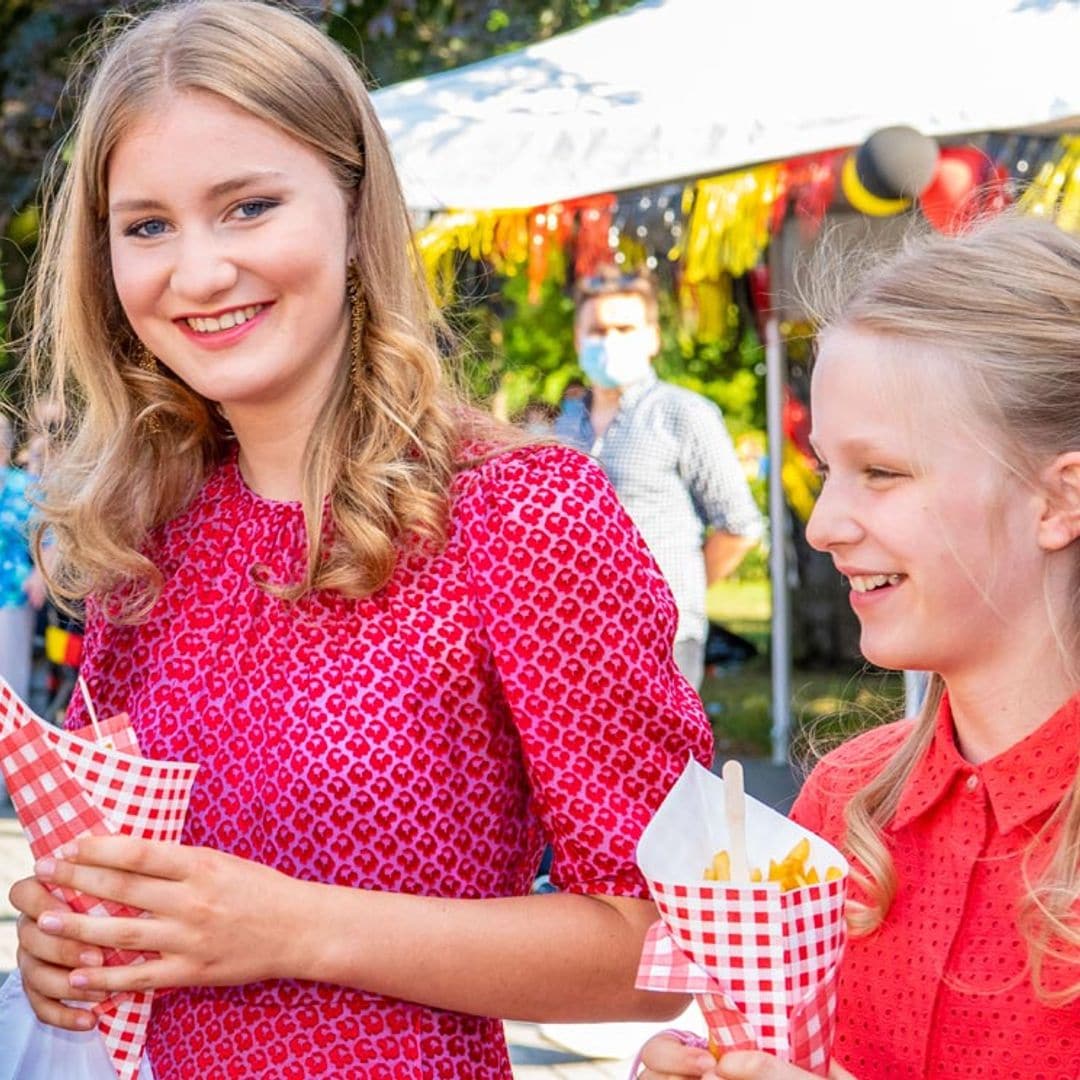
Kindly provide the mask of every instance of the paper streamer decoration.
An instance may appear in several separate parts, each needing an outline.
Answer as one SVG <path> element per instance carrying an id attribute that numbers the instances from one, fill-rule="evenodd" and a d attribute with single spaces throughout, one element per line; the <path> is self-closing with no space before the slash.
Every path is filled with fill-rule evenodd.
<path id="1" fill-rule="evenodd" d="M 724 781 L 691 760 L 638 842 L 637 862 L 648 883 L 661 917 L 648 934 L 635 985 L 642 989 L 694 994 L 708 1022 L 711 1041 L 723 1051 L 758 1048 L 824 1077 L 827 1072 L 834 1028 L 837 983 L 846 937 L 844 914 L 848 865 L 839 850 L 758 801 L 746 798 L 747 848 L 751 865 L 766 866 L 770 858 L 780 860 L 804 836 L 810 843 L 809 866 L 841 868 L 843 878 L 782 892 L 778 883 L 714 883 L 701 878 L 715 851 L 731 848 L 724 814 Z"/>
<path id="2" fill-rule="evenodd" d="M 60 847 L 89 835 L 123 834 L 160 841 L 179 842 L 197 766 L 185 763 L 152 761 L 139 756 L 137 740 L 126 716 L 112 717 L 97 724 L 105 743 L 96 744 L 91 727 L 70 733 L 53 728 L 32 713 L 4 680 L 0 678 L 0 765 L 17 815 L 35 859 L 57 856 Z M 153 996 L 152 992 L 118 994 L 93 1007 L 100 1033 L 120 1080 L 134 1080 L 139 1071 Z M 77 912 L 98 916 L 138 916 L 142 912 L 56 886 L 54 893 Z M 105 964 L 143 963 L 145 955 L 128 951 L 105 950 Z"/>

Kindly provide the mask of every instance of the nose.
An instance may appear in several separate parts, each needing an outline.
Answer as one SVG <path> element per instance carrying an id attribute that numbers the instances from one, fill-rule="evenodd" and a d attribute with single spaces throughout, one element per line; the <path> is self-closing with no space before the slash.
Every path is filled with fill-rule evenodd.
<path id="1" fill-rule="evenodd" d="M 205 304 L 226 292 L 235 285 L 238 275 L 237 267 L 224 248 L 211 237 L 189 234 L 180 247 L 170 280 L 171 288 L 177 296 L 194 303 Z"/>
<path id="2" fill-rule="evenodd" d="M 808 543 L 818 551 L 829 553 L 840 547 L 857 543 L 865 535 L 851 500 L 837 482 L 828 479 L 822 488 L 807 524 L 805 534 Z"/>

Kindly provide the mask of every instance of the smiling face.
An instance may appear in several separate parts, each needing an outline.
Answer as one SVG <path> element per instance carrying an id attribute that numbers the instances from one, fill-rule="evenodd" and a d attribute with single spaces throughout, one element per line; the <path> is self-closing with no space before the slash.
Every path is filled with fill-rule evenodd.
<path id="1" fill-rule="evenodd" d="M 348 201 L 321 156 L 279 129 L 214 95 L 199 91 L 172 95 L 142 116 L 117 143 L 108 163 L 109 240 L 112 273 L 120 303 L 137 336 L 177 377 L 198 393 L 232 411 L 252 407 L 315 416 L 343 356 L 348 329 L 345 277 L 347 261 Z"/>
<path id="2" fill-rule="evenodd" d="M 861 623 L 861 648 L 867 659 L 885 668 L 937 671 L 948 679 L 987 664 L 1006 663 L 1019 636 L 1041 641 L 1047 637 L 1048 618 L 1043 593 L 1045 556 L 1036 539 L 1040 503 L 1037 494 L 1004 466 L 988 448 L 994 444 L 965 418 L 952 357 L 846 327 L 825 334 L 812 380 L 813 441 L 825 474 L 825 483 L 807 529 L 807 540 L 830 556 L 851 585 L 851 603 Z"/>

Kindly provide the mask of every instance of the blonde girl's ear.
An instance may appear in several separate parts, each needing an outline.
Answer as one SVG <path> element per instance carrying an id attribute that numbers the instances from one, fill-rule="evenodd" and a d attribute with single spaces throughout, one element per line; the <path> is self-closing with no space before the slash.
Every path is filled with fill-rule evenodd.
<path id="1" fill-rule="evenodd" d="M 1057 457 L 1043 472 L 1043 488 L 1045 493 L 1042 511 L 1038 525 L 1038 542 L 1045 551 L 1056 551 L 1064 549 L 1080 536 L 1080 451 L 1070 451 Z"/>

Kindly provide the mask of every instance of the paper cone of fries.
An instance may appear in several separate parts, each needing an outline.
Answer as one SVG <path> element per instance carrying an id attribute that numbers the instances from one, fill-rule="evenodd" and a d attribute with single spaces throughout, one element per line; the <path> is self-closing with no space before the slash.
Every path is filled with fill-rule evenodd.
<path id="1" fill-rule="evenodd" d="M 30 712 L 5 681 L 0 678 L 0 763 L 15 810 L 35 858 L 56 857 L 61 846 L 89 835 L 124 834 L 155 840 L 179 842 L 197 766 L 183 763 L 150 761 L 140 756 L 137 741 L 126 716 L 121 715 L 71 733 L 54 728 Z M 133 1080 L 138 1075 L 152 1003 L 152 992 L 117 994 L 92 1008 L 98 1019 L 97 1028 L 120 1080 Z M 139 916 L 143 912 L 58 887 L 52 891 L 75 911 L 98 916 Z M 145 954 L 105 949 L 105 963 L 111 965 L 143 962 Z"/>
<path id="2" fill-rule="evenodd" d="M 842 854 L 826 842 L 753 798 L 745 799 L 746 849 L 750 866 L 768 867 L 770 859 L 779 861 L 804 838 L 810 845 L 807 865 L 817 867 L 822 878 L 827 867 L 839 867 L 840 877 L 783 891 L 779 882 L 715 882 L 702 879 L 716 852 L 732 848 L 725 810 L 724 781 L 691 760 L 650 822 L 638 844 L 637 861 L 662 916 L 648 934 L 635 985 L 642 989 L 694 994 L 705 1016 L 714 1054 L 737 1049 L 761 1049 L 821 1076 L 827 1073 L 834 1028 L 838 976 L 845 942 L 844 905 L 849 867 Z"/>

